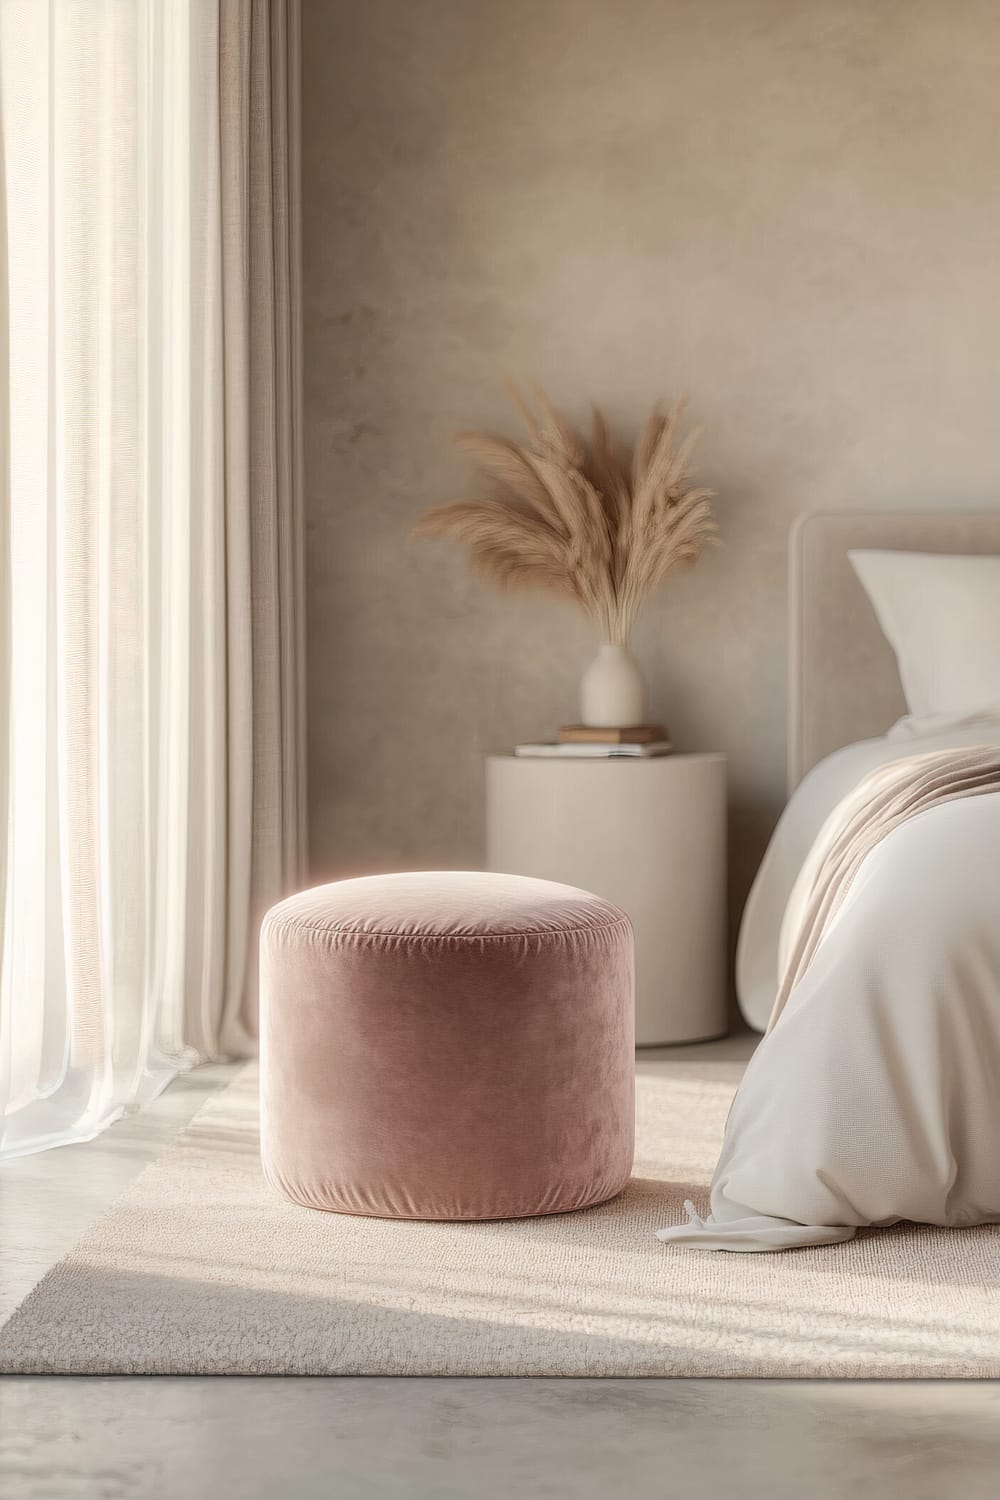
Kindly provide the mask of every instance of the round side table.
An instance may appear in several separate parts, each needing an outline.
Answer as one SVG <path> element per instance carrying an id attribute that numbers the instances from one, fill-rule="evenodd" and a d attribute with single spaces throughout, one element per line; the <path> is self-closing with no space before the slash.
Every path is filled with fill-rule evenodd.
<path id="1" fill-rule="evenodd" d="M 555 880 L 592 891 L 621 907 L 633 921 L 636 950 L 636 1044 L 650 1046 L 711 1039 L 727 1031 L 726 954 L 726 762 L 721 754 L 672 755 L 646 759 L 563 759 L 493 754 L 486 762 L 486 838 L 488 870 Z"/>

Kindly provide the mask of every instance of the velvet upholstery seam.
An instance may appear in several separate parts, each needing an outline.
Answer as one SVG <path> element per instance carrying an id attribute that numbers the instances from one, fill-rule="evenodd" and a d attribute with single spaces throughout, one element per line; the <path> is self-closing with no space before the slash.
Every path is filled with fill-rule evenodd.
<path id="1" fill-rule="evenodd" d="M 430 933 L 334 927 L 288 919 L 266 922 L 263 929 L 270 933 L 301 931 L 315 932 L 328 937 L 386 937 L 418 942 L 488 941 L 506 941 L 526 937 L 561 937 L 571 935 L 603 933 L 630 925 L 629 918 L 624 916 L 606 924 L 546 929 L 529 929 L 496 933 Z"/>

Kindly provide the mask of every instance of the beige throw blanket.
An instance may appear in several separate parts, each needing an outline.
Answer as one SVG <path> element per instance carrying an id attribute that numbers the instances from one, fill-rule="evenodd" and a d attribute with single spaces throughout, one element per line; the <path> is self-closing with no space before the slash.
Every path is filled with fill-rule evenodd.
<path id="1" fill-rule="evenodd" d="M 862 864 L 875 847 L 907 821 L 942 803 L 1000 790 L 1000 746 L 980 745 L 925 753 L 882 765 L 862 779 L 855 790 L 836 808 L 821 831 L 793 889 L 782 932 L 780 964 L 782 975 L 767 1031 L 774 1028 L 795 985 L 801 980 L 817 949 L 834 920 Z"/>
<path id="2" fill-rule="evenodd" d="M 869 774 L 844 797 L 815 840 L 788 903 L 782 939 L 783 975 L 771 1027 L 752 1058 L 730 1112 L 706 1217 L 687 1204 L 690 1223 L 666 1227 L 658 1235 L 672 1244 L 733 1251 L 769 1251 L 846 1241 L 862 1226 L 885 1226 L 903 1220 L 954 1227 L 1000 1222 L 1000 743 L 912 755 Z"/>

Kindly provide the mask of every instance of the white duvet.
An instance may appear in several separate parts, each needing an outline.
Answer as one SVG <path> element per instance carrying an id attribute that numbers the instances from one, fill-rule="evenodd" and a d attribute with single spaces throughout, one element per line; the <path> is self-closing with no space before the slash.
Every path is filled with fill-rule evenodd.
<path id="1" fill-rule="evenodd" d="M 931 807 L 897 828 L 868 854 L 775 1025 L 754 1053 L 732 1108 L 705 1218 L 689 1206 L 690 1223 L 660 1231 L 664 1240 L 707 1249 L 767 1251 L 848 1240 L 860 1225 L 883 1226 L 903 1219 L 951 1226 L 1000 1221 L 1000 792 Z M 779 983 L 780 950 L 799 873 L 824 825 L 840 803 L 873 768 L 925 751 L 1000 742 L 1000 715 L 945 724 L 904 722 L 888 737 L 848 747 L 816 766 L 793 796 L 776 831 L 748 902 L 739 943 L 737 977 L 741 1008 L 757 1029 L 766 1027 Z"/>

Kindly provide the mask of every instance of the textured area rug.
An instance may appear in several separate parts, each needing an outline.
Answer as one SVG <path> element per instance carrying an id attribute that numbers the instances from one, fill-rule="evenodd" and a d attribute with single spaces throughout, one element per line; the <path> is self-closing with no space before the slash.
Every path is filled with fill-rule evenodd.
<path id="1" fill-rule="evenodd" d="M 643 1065 L 638 1089 L 638 1153 L 631 1187 L 613 1203 L 572 1215 L 479 1224 L 402 1223 L 325 1214 L 289 1205 L 264 1187 L 257 1157 L 257 1080 L 252 1066 L 209 1103 L 71 1254 L 51 1271 L 0 1332 L 0 1371 L 21 1373 L 181 1373 L 565 1376 L 983 1377 L 1000 1375 L 1000 1229 L 942 1230 L 907 1225 L 863 1234 L 846 1245 L 759 1256 L 699 1252 L 662 1245 L 653 1235 L 658 1225 L 680 1221 L 685 1196 L 703 1205 L 741 1065 L 732 1062 L 673 1062 Z"/>

